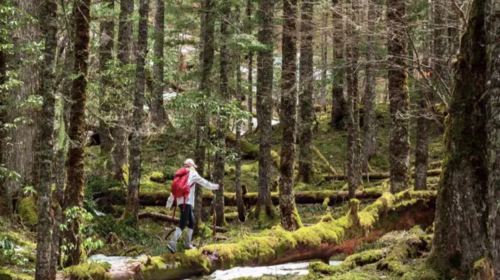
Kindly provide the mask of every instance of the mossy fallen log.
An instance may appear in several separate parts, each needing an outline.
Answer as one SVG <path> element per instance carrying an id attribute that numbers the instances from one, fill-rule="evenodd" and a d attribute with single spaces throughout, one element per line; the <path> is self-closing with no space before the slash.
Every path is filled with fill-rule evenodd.
<path id="1" fill-rule="evenodd" d="M 140 219 L 149 218 L 162 221 L 174 223 L 179 223 L 179 219 L 171 216 L 159 213 L 147 212 L 142 212 L 144 213 L 139 213 L 138 218 Z M 226 233 L 229 230 L 222 227 L 217 227 L 215 228 L 216 232 Z"/>
<path id="2" fill-rule="evenodd" d="M 431 191 L 407 192 L 394 195 L 385 192 L 378 200 L 359 211 L 360 201 L 355 199 L 351 200 L 349 213 L 336 221 L 331 215 L 324 216 L 319 223 L 309 227 L 304 227 L 294 232 L 289 232 L 277 226 L 270 230 L 263 231 L 259 236 L 248 236 L 241 238 L 238 243 L 208 245 L 198 249 L 189 250 L 184 252 L 148 258 L 129 266 L 130 270 L 127 277 L 135 279 L 149 279 L 153 280 L 180 279 L 211 273 L 216 270 L 230 268 L 236 266 L 254 266 L 273 265 L 315 259 L 328 259 L 333 255 L 342 251 L 343 244 L 350 243 L 353 239 L 360 243 L 366 240 L 375 240 L 387 232 L 395 230 L 407 230 L 416 225 L 431 226 L 434 220 L 436 192 Z M 124 273 L 116 274 L 111 270 L 108 274 L 114 279 L 121 280 Z"/>
<path id="3" fill-rule="evenodd" d="M 390 177 L 390 173 L 384 173 L 373 173 L 369 174 L 363 173 L 361 177 L 365 180 L 369 179 L 372 180 L 378 180 L 389 179 Z M 343 174 L 339 174 L 337 175 L 328 175 L 324 176 L 324 179 L 328 181 L 345 181 L 347 180 L 347 176 Z M 427 175 L 429 177 L 433 177 L 440 176 L 441 173 L 441 169 L 431 169 L 433 170 L 428 170 Z"/>
<path id="4" fill-rule="evenodd" d="M 343 202 L 349 199 L 348 192 L 346 191 L 304 191 L 295 193 L 295 202 L 298 204 L 321 204 L 327 200 L 329 206 L 333 206 Z M 169 196 L 170 196 L 170 192 L 142 192 L 139 196 L 140 206 L 165 206 Z M 375 188 L 371 188 L 356 192 L 356 199 L 378 199 L 382 194 L 382 189 L 377 187 Z M 125 203 L 125 195 L 123 191 L 119 190 L 115 190 L 104 194 L 99 194 L 100 197 L 107 196 L 106 201 L 111 201 L 117 205 Z M 251 192 L 245 194 L 243 198 L 245 205 L 250 206 L 256 205 L 258 197 L 258 193 Z M 224 193 L 224 200 L 225 206 L 236 206 L 236 193 Z M 203 206 L 210 206 L 213 198 L 214 197 L 212 192 L 203 192 Z M 271 198 L 274 205 L 279 205 L 279 196 L 277 192 L 271 193 Z M 94 197 L 95 199 L 99 197 Z"/>

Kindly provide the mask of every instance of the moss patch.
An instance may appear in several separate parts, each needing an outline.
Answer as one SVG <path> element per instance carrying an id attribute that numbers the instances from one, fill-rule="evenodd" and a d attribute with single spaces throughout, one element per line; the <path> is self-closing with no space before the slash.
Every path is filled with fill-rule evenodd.
<path id="1" fill-rule="evenodd" d="M 18 210 L 19 212 L 19 216 L 24 224 L 30 227 L 34 226 L 38 223 L 38 219 L 37 208 L 34 202 L 33 198 L 26 197 L 28 198 L 23 198 L 20 202 Z"/>
<path id="2" fill-rule="evenodd" d="M 111 280 L 112 278 L 107 272 L 110 268 L 110 263 L 84 263 L 77 266 L 66 267 L 63 271 L 63 275 L 73 280 Z"/>

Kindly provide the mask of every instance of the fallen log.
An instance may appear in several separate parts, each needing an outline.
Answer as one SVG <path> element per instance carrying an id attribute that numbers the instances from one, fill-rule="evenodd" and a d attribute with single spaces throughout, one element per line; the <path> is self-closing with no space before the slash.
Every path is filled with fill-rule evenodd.
<path id="1" fill-rule="evenodd" d="M 178 224 L 180 219 L 172 217 L 171 216 L 159 213 L 149 212 L 142 212 L 144 213 L 139 213 L 138 218 L 140 219 L 149 218 L 162 221 L 174 223 Z M 229 230 L 222 227 L 216 227 L 216 232 L 218 232 L 225 233 Z"/>
<path id="2" fill-rule="evenodd" d="M 161 280 L 172 279 L 182 279 L 211 273 L 219 269 L 225 269 L 236 266 L 252 266 L 273 265 L 315 259 L 325 260 L 339 252 L 343 252 L 344 245 L 352 243 L 359 244 L 367 240 L 373 240 L 390 231 L 397 230 L 407 230 L 416 225 L 431 227 L 434 220 L 436 191 L 408 191 L 395 195 L 386 193 L 372 204 L 359 211 L 360 201 L 355 199 L 351 200 L 349 212 L 343 217 L 337 220 L 333 219 L 331 215 L 325 215 L 318 224 L 308 227 L 304 227 L 294 232 L 288 232 L 277 226 L 263 236 L 251 236 L 243 237 L 238 243 L 224 244 L 214 244 L 176 254 L 171 254 L 155 257 L 149 257 L 142 261 L 130 263 L 119 271 L 112 269 L 106 275 L 116 280 L 141 279 Z"/>
<path id="3" fill-rule="evenodd" d="M 378 180 L 389 179 L 390 177 L 390 173 L 384 173 L 373 173 L 369 174 L 363 173 L 361 177 L 365 180 L 369 179 L 372 180 Z M 328 175 L 324 176 L 324 179 L 328 181 L 346 181 L 347 179 L 347 175 L 341 174 L 337 174 L 339 175 Z M 441 173 L 441 169 L 431 169 L 433 170 L 428 170 L 427 175 L 429 177 L 433 177 L 440 176 Z"/>

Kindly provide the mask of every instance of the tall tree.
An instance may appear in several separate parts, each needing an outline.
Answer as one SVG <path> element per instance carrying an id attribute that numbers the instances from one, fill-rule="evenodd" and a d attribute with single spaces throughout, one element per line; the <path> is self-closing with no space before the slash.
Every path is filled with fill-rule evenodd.
<path id="1" fill-rule="evenodd" d="M 72 16 L 75 23 L 74 54 L 74 67 L 73 72 L 77 77 L 73 80 L 72 87 L 70 117 L 70 124 L 68 134 L 70 145 L 68 152 L 68 160 L 67 183 L 65 198 L 65 209 L 70 209 L 74 207 L 83 208 L 84 167 L 84 147 L 86 134 L 85 111 L 87 94 L 86 93 L 89 50 L 89 38 L 90 0 L 80 0 L 75 2 L 73 9 Z M 81 256 L 80 246 L 81 244 L 81 237 L 79 233 L 80 225 L 78 219 L 72 219 L 68 225 L 67 230 L 65 235 L 67 242 L 74 245 L 68 254 L 68 258 L 66 262 L 66 266 L 79 264 Z"/>
<path id="2" fill-rule="evenodd" d="M 141 0 L 139 10 L 138 39 L 136 53 L 136 78 L 133 107 L 133 129 L 130 148 L 129 175 L 129 180 L 127 198 L 123 218 L 128 220 L 131 216 L 134 221 L 138 221 L 139 195 L 139 191 L 141 175 L 142 138 L 142 128 L 144 112 L 145 70 L 145 63 L 148 51 L 148 24 L 149 0 Z"/>
<path id="3" fill-rule="evenodd" d="M 226 137 L 226 132 L 228 128 L 228 122 L 226 113 L 224 112 L 224 108 L 222 108 L 222 112 L 217 116 L 217 150 L 215 155 L 214 170 L 214 180 L 216 184 L 219 184 L 219 188 L 216 192 L 215 210 L 216 216 L 216 225 L 221 226 L 225 223 L 224 214 L 224 181 L 226 149 L 225 141 Z M 220 54 L 220 94 L 221 104 L 227 104 L 229 100 L 229 67 L 230 51 L 228 45 L 228 39 L 230 35 L 231 8 L 230 3 L 226 2 L 221 4 L 220 9 L 221 13 L 220 26 L 221 37 Z"/>
<path id="4" fill-rule="evenodd" d="M 415 173 L 414 178 L 415 182 L 414 187 L 415 190 L 425 190 L 427 187 L 428 157 L 429 141 L 429 137 L 430 123 L 428 119 L 428 111 L 425 90 L 427 89 L 421 88 L 417 90 L 421 93 L 419 93 L 418 109 L 417 114 L 417 124 L 416 128 L 417 132 L 417 136 L 415 154 Z"/>
<path id="5" fill-rule="evenodd" d="M 299 154 L 299 178 L 308 183 L 311 181 L 313 173 L 312 170 L 312 128 L 314 117 L 313 99 L 314 85 L 313 52 L 313 37 L 314 23 L 313 19 L 314 9 L 314 2 L 311 0 L 303 0 L 301 12 L 301 40 L 299 77 L 300 81 L 299 110 L 300 115 L 299 142 L 300 147 Z"/>
<path id="6" fill-rule="evenodd" d="M 42 78 L 40 89 L 40 94 L 43 98 L 43 104 L 42 109 L 44 118 L 41 124 L 40 150 L 41 158 L 40 172 L 41 176 L 40 180 L 41 184 L 38 191 L 38 215 L 37 238 L 37 257 L 35 277 L 36 280 L 46 279 L 50 272 L 51 250 L 51 240 L 52 221 L 51 217 L 52 199 L 52 163 L 54 158 L 53 147 L 53 137 L 55 113 L 54 72 L 54 64 L 57 45 L 57 5 L 55 1 L 51 0 L 47 0 L 41 8 L 42 20 L 42 30 L 45 35 L 45 45 Z"/>
<path id="7" fill-rule="evenodd" d="M 200 59 L 201 79 L 199 85 L 199 89 L 203 94 L 204 97 L 209 97 L 211 94 L 211 88 L 212 84 L 210 78 L 214 60 L 214 53 L 215 49 L 214 42 L 215 23 L 214 12 L 215 4 L 214 0 L 201 0 L 201 9 L 202 13 L 201 26 L 201 33 L 202 35 L 200 44 L 201 46 Z M 203 176 L 205 161 L 206 146 L 205 142 L 208 135 L 208 122 L 206 109 L 202 106 L 197 113 L 196 117 L 197 133 L 195 155 L 195 161 L 198 167 L 198 172 Z M 196 186 L 195 209 L 195 231 L 199 227 L 202 209 L 202 200 L 203 188 L 199 186 Z"/>
<path id="8" fill-rule="evenodd" d="M 248 55 L 248 74 L 247 78 L 248 84 L 248 90 L 247 105 L 249 113 L 251 114 L 248 121 L 248 132 L 252 133 L 253 127 L 253 121 L 252 123 L 253 115 L 253 68 L 254 52 L 249 50 Z M 246 33 L 251 35 L 253 30 L 252 17 L 252 0 L 247 0 L 246 13 L 246 18 L 247 16 L 246 23 Z"/>
<path id="9" fill-rule="evenodd" d="M 154 82 L 151 112 L 151 116 L 152 122 L 158 127 L 163 127 L 166 123 L 166 114 L 163 105 L 164 70 L 164 37 L 165 33 L 164 29 L 165 13 L 165 4 L 164 0 L 156 0 L 156 6 L 154 32 L 155 41 L 154 46 L 154 55 L 155 59 L 154 66 Z"/>
<path id="10" fill-rule="evenodd" d="M 120 108 L 115 111 L 115 114 L 117 119 L 111 130 L 111 134 L 114 140 L 114 144 L 112 152 L 112 167 L 114 175 L 113 176 L 115 180 L 122 181 L 123 179 L 123 167 L 128 164 L 128 155 L 127 151 L 128 139 L 128 134 L 125 128 L 127 123 L 128 111 Z M 132 41 L 133 24 L 132 17 L 134 9 L 134 0 L 122 0 L 120 3 L 120 10 L 119 19 L 117 57 L 122 67 L 123 67 L 131 63 Z M 134 90 L 129 86 L 127 85 L 120 90 L 125 93 Z M 113 97 L 119 99 L 116 95 Z"/>
<path id="11" fill-rule="evenodd" d="M 344 120 L 346 113 L 346 101 L 344 97 L 344 86 L 343 86 L 345 77 L 344 62 L 344 56 L 343 52 L 344 46 L 344 25 L 342 13 L 342 0 L 332 0 L 333 12 L 332 11 L 333 31 L 333 49 L 334 53 L 333 72 L 332 106 L 331 115 L 331 122 L 330 124 L 332 128 L 342 129 L 344 126 Z"/>
<path id="12" fill-rule="evenodd" d="M 488 58 L 487 79 L 487 89 L 486 96 L 488 97 L 486 130 L 488 133 L 488 167 L 489 171 L 488 182 L 488 191 L 487 195 L 488 199 L 489 218 L 488 223 L 489 243 L 488 245 L 489 251 L 488 255 L 493 265 L 495 277 L 500 277 L 500 213 L 499 209 L 500 193 L 500 159 L 499 155 L 500 151 L 500 59 L 500 7 L 497 1 L 487 0 L 486 26 L 485 27 L 487 40 L 486 57 Z"/>
<path id="13" fill-rule="evenodd" d="M 256 210 L 256 215 L 260 215 L 261 211 L 265 210 L 268 215 L 272 215 L 270 191 L 271 148 L 271 128 L 273 101 L 272 97 L 273 81 L 273 56 L 274 0 L 259 0 L 259 5 L 258 14 L 261 22 L 261 26 L 258 33 L 258 39 L 260 43 L 266 46 L 266 48 L 258 51 L 257 72 L 257 111 L 260 130 L 260 134 L 259 141 L 260 145 L 259 162 L 259 187 L 258 202 Z"/>
<path id="14" fill-rule="evenodd" d="M 409 162 L 410 158 L 409 133 L 409 94 L 407 84 L 408 77 L 406 68 L 407 46 L 406 21 L 405 17 L 406 13 L 406 6 L 404 1 L 394 0 L 387 0 L 388 42 L 388 59 L 389 63 L 388 80 L 388 90 L 390 98 L 391 127 L 390 144 L 390 174 L 391 192 L 396 193 L 409 187 Z"/>
<path id="15" fill-rule="evenodd" d="M 321 79 L 320 98 L 321 106 L 324 111 L 326 111 L 326 89 L 328 77 L 327 78 L 328 68 L 327 70 L 328 64 L 328 31 L 327 33 L 328 25 L 328 20 L 329 16 L 328 9 L 322 12 L 322 26 L 320 31 L 321 45 Z"/>
<path id="16" fill-rule="evenodd" d="M 364 112 L 362 132 L 362 160 L 361 165 L 363 171 L 368 173 L 369 161 L 375 155 L 377 146 L 376 137 L 377 132 L 376 107 L 376 76 L 377 72 L 375 66 L 377 46 L 377 19 L 379 15 L 379 1 L 375 0 L 367 0 L 367 18 L 366 53 L 366 63 L 365 67 L 366 79 L 363 100 L 363 106 Z"/>
<path id="17" fill-rule="evenodd" d="M 358 15 L 359 11 L 358 0 L 346 0 L 348 14 L 349 20 L 346 26 L 346 36 L 348 39 L 346 43 L 346 60 L 347 64 L 346 68 L 347 86 L 347 129 L 348 133 L 347 142 L 347 175 L 349 191 L 349 197 L 354 198 L 356 189 L 361 185 L 361 168 L 360 164 L 361 148 L 359 138 L 359 101 L 358 78 L 358 59 L 359 53 L 357 45 L 358 44 L 356 26 L 358 23 Z"/>
<path id="18" fill-rule="evenodd" d="M 4 164 L 5 142 L 6 141 L 5 137 L 4 126 L 6 119 L 6 112 L 5 108 L 6 102 L 6 93 L 3 87 L 7 81 L 7 55 L 3 48 L 0 52 L 0 119 L 0 164 Z M 10 216 L 12 212 L 10 205 L 10 197 L 4 179 L 0 179 L 0 192 L 4 194 L 0 198 L 0 215 L 5 216 Z M 0 44 L 5 44 L 7 36 L 7 31 L 2 32 L 0 31 Z M 7 30 L 6 29 L 6 21 L 3 15 L 6 13 L 1 13 L 3 18 L 0 22 L 0 30 Z"/>
<path id="19" fill-rule="evenodd" d="M 485 124 L 486 110 L 486 101 L 484 97 L 486 81 L 485 19 L 485 0 L 474 0 L 471 6 L 468 26 L 465 34 L 462 38 L 458 62 L 455 64 L 453 92 L 445 134 L 445 158 L 437 197 L 435 229 L 432 251 L 428 261 L 437 267 L 443 268 L 448 276 L 461 274 L 464 279 L 472 273 L 475 262 L 485 256 L 487 245 L 487 231 L 486 194 L 488 190 L 488 178 L 487 133 Z"/>
<path id="20" fill-rule="evenodd" d="M 280 119 L 282 126 L 282 140 L 279 187 L 281 218 L 281 225 L 287 230 L 295 230 L 300 227 L 300 220 L 296 210 L 293 190 L 294 184 L 293 180 L 294 173 L 295 153 L 297 93 L 296 84 L 297 60 L 296 62 L 297 52 L 297 0 L 283 0 L 283 7 L 284 23 L 282 37 L 282 57 L 281 100 Z"/>
<path id="21" fill-rule="evenodd" d="M 106 0 L 104 3 L 104 18 L 100 24 L 99 49 L 100 94 L 100 109 L 101 113 L 104 117 L 100 120 L 99 126 L 100 130 L 100 139 L 101 143 L 100 147 L 101 151 L 101 155 L 104 159 L 108 159 L 111 153 L 113 146 L 113 141 L 110 132 L 110 127 L 107 119 L 106 118 L 111 112 L 110 96 L 109 91 L 113 84 L 113 82 L 109 76 L 104 73 L 107 69 L 107 64 L 113 59 L 114 43 L 114 28 L 115 30 L 114 21 L 114 0 Z"/>

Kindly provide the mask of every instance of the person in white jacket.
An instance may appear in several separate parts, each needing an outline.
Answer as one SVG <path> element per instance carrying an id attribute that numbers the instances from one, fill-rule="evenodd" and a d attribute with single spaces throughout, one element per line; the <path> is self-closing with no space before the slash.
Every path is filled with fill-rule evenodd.
<path id="1" fill-rule="evenodd" d="M 186 159 L 184 163 L 184 168 L 189 169 L 188 186 L 192 186 L 188 198 L 183 197 L 177 198 L 177 204 L 179 207 L 181 212 L 180 223 L 176 229 L 172 238 L 167 246 L 167 247 L 172 253 L 176 253 L 176 244 L 184 229 L 187 225 L 187 233 L 185 246 L 186 250 L 194 248 L 195 247 L 191 244 L 195 219 L 194 218 L 195 192 L 196 188 L 194 186 L 198 184 L 210 190 L 218 190 L 219 185 L 211 183 L 200 176 L 196 170 L 197 167 L 192 159 Z M 174 197 L 171 193 L 166 205 L 167 210 L 171 208 L 174 201 Z"/>

